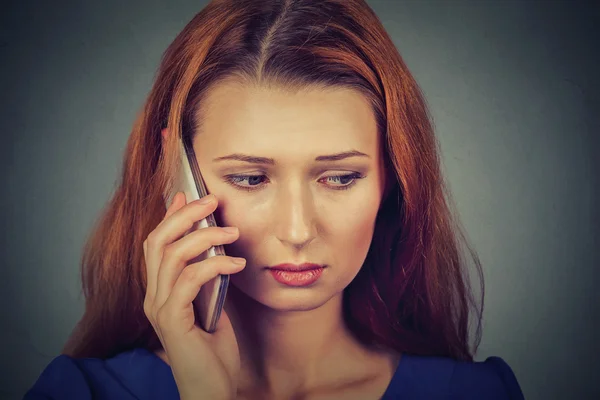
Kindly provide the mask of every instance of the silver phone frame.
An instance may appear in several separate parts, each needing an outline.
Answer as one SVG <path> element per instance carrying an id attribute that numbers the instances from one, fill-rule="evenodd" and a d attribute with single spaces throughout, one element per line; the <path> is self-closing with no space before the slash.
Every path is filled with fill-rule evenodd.
<path id="1" fill-rule="evenodd" d="M 207 190 L 199 168 L 191 140 L 184 137 L 178 139 L 179 144 L 180 160 L 178 175 L 175 180 L 173 189 L 165 200 L 167 208 L 171 203 L 172 199 L 177 191 L 183 191 L 186 196 L 186 202 L 189 203 L 204 197 L 209 194 Z M 201 328 L 209 333 L 213 333 L 223 310 L 229 282 L 229 275 L 220 274 L 203 285 L 194 301 L 194 305 Z M 218 226 L 212 212 L 205 218 L 197 222 L 186 232 L 184 236 L 198 229 Z M 216 255 L 226 255 L 222 245 L 217 245 L 210 248 L 189 262 L 197 262 Z"/>

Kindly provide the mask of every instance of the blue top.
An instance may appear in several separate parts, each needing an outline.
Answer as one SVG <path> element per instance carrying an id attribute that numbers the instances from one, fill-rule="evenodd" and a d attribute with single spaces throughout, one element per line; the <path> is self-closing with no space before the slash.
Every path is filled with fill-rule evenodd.
<path id="1" fill-rule="evenodd" d="M 142 348 L 136 348 L 106 360 L 94 358 L 77 359 L 64 355 L 54 358 L 42 373 L 32 388 L 26 394 L 23 400 L 32 400 L 51 399 L 55 400 L 70 399 L 86 400 L 97 399 L 159 399 L 163 400 L 180 399 L 170 366 L 152 352 Z M 387 389 L 381 400 L 424 399 L 484 399 L 488 400 L 525 399 L 515 376 L 508 364 L 498 357 L 490 357 L 480 362 L 466 362 L 440 357 L 430 357 L 402 354 L 399 364 Z"/>

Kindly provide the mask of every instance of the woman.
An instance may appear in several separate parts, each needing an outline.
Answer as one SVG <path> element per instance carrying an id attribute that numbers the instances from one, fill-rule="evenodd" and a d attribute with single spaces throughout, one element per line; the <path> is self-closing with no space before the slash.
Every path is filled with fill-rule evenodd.
<path id="1" fill-rule="evenodd" d="M 475 363 L 472 358 L 480 337 L 481 310 L 473 300 L 460 247 L 461 232 L 450 211 L 439 164 L 437 144 L 421 92 L 377 17 L 363 0 L 214 0 L 191 21 L 166 51 L 156 81 L 129 140 L 122 181 L 86 248 L 82 267 L 87 310 L 63 351 L 44 371 L 25 398 L 293 399 L 307 399 L 523 398 L 511 368 L 499 356 Z M 166 212 L 162 194 L 172 184 L 180 137 L 190 137 L 210 195 L 188 204 L 182 192 L 176 195 Z M 192 302 L 202 285 L 219 274 L 232 275 L 225 307 L 214 334 L 198 328 Z M 193 223 L 214 212 L 222 227 L 205 228 L 183 236 Z M 227 254 L 196 263 L 190 261 L 209 247 L 223 243 Z M 469 319 L 473 314 L 476 325 L 474 349 L 470 347 Z M 476 255 L 470 251 L 480 276 L 481 270 Z M 303 273 L 285 269 L 311 269 Z"/>

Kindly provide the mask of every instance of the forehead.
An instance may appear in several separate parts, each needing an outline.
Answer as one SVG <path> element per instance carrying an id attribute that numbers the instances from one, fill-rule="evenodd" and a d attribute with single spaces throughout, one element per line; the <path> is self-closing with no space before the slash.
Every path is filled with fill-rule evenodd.
<path id="1" fill-rule="evenodd" d="M 356 90 L 345 88 L 309 88 L 294 92 L 283 89 L 242 85 L 238 83 L 222 83 L 210 90 L 205 97 L 200 109 L 202 120 L 195 142 L 200 153 L 210 154 L 240 151 L 251 153 L 272 153 L 278 151 L 282 152 L 291 149 L 313 155 L 353 149 L 374 154 L 378 145 L 376 121 L 370 104 L 365 96 Z"/>

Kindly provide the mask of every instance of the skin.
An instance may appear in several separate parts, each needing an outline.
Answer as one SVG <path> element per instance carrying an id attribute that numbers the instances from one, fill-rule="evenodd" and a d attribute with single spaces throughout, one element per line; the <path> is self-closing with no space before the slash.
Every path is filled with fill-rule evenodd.
<path id="1" fill-rule="evenodd" d="M 361 269 L 372 240 L 376 216 L 385 193 L 385 177 L 381 144 L 371 106 L 360 92 L 345 88 L 310 88 L 294 93 L 281 89 L 244 86 L 235 82 L 223 82 L 209 91 L 203 103 L 201 129 L 193 140 L 196 156 L 208 190 L 218 198 L 217 218 L 223 226 L 236 226 L 239 230 L 239 239 L 225 246 L 226 254 L 245 258 L 248 262 L 243 270 L 231 275 L 225 310 L 231 321 L 239 348 L 241 364 L 238 386 L 238 398 L 379 398 L 387 387 L 399 360 L 397 353 L 366 348 L 354 338 L 342 319 L 342 293 Z M 326 266 L 320 279 L 309 287 L 289 287 L 276 282 L 265 267 L 285 263 L 299 263 L 310 262 Z M 272 159 L 272 163 L 253 163 L 237 160 L 218 160 L 237 153 Z M 354 151 L 365 154 L 332 161 L 315 161 L 315 157 Z M 339 177 L 359 172 L 361 179 Z M 165 352 L 159 350 L 158 355 L 168 362 Z M 227 179 L 233 175 L 237 176 L 233 182 Z"/>

